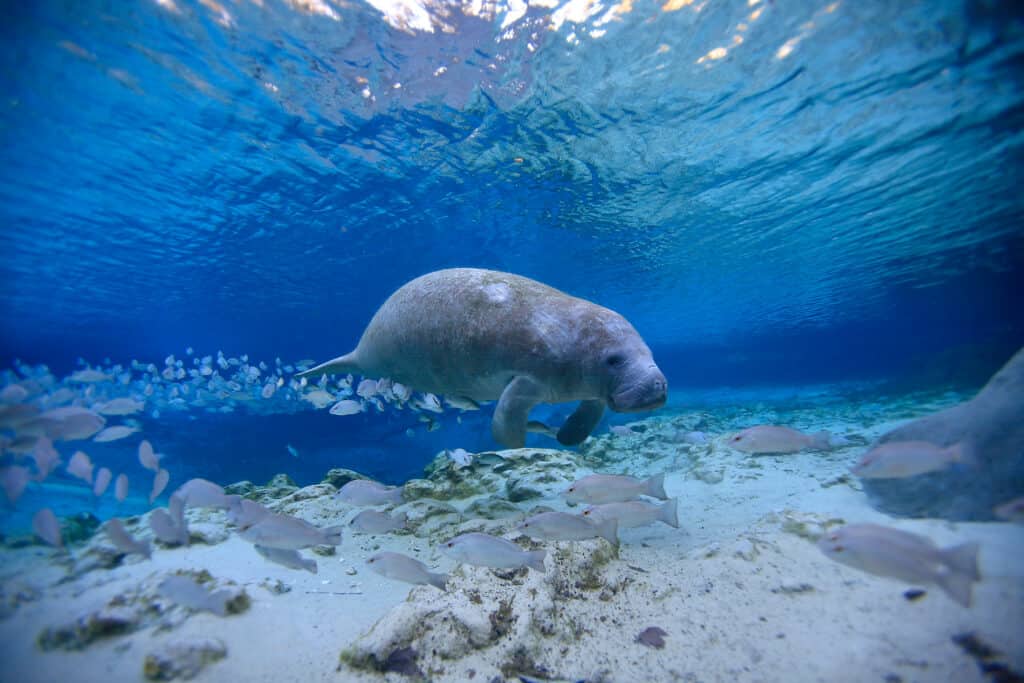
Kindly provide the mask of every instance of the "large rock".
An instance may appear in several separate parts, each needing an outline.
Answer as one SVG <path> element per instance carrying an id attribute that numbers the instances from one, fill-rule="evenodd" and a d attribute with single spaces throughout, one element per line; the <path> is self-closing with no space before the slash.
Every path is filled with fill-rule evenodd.
<path id="1" fill-rule="evenodd" d="M 972 400 L 915 420 L 883 435 L 878 442 L 921 440 L 944 446 L 962 442 L 978 461 L 976 466 L 960 467 L 904 479 L 864 480 L 864 489 L 875 507 L 892 514 L 917 517 L 939 517 L 957 521 L 993 519 L 992 507 L 1020 495 L 1024 488 L 1024 349 L 1020 349 L 989 381 Z"/>
<path id="2" fill-rule="evenodd" d="M 158 649 L 146 655 L 144 662 L 144 674 L 147 679 L 157 681 L 167 681 L 179 678 L 187 680 L 193 678 L 207 665 L 227 656 L 227 646 L 217 638 L 190 638 L 163 643 Z"/>

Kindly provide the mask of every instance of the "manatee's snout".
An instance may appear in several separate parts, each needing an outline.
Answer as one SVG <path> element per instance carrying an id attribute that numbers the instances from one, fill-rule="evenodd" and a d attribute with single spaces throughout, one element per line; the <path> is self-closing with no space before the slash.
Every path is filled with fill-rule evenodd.
<path id="1" fill-rule="evenodd" d="M 611 409 L 617 412 L 639 412 L 653 410 L 664 405 L 667 399 L 667 380 L 656 365 L 651 364 L 644 368 L 639 368 L 625 377 L 612 392 L 608 402 Z"/>

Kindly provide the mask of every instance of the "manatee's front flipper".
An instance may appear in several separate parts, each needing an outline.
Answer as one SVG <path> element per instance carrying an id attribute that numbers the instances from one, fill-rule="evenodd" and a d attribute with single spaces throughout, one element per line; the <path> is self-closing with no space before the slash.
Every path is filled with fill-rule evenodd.
<path id="1" fill-rule="evenodd" d="M 312 377 L 329 374 L 336 374 L 352 372 L 360 372 L 359 367 L 354 358 L 355 351 L 336 358 L 299 373 L 295 376 L 299 378 L 306 377 Z"/>
<path id="2" fill-rule="evenodd" d="M 496 441 L 509 448 L 520 448 L 524 446 L 529 413 L 532 407 L 543 400 L 545 394 L 543 385 L 525 376 L 519 376 L 510 381 L 503 391 L 496 407 L 492 422 L 492 435 Z"/>
<path id="3" fill-rule="evenodd" d="M 605 408 L 605 402 L 600 400 L 583 400 L 558 432 L 557 439 L 562 445 L 573 446 L 582 443 L 596 427 L 602 416 Z"/>

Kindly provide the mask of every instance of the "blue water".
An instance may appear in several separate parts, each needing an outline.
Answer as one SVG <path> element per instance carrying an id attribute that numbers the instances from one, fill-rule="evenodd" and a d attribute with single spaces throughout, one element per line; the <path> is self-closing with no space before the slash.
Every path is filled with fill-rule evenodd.
<path id="1" fill-rule="evenodd" d="M 0 31 L 0 368 L 45 363 L 58 377 L 88 363 L 154 362 L 187 349 L 267 361 L 329 358 L 351 349 L 378 305 L 401 284 L 430 270 L 457 265 L 496 268 L 529 276 L 622 312 L 648 341 L 673 390 L 864 381 L 978 385 L 1024 341 L 1024 13 L 1016 2 L 769 2 L 625 3 L 586 17 L 535 7 L 503 28 L 508 8 L 443 12 L 431 4 L 432 29 L 388 18 L 368 4 L 139 1 L 104 3 L 38 2 L 7 6 Z M 306 406 L 266 413 L 242 409 L 228 416 L 193 410 L 144 419 L 144 431 L 178 469 L 220 481 L 263 480 L 282 470 L 306 484 L 333 466 L 352 467 L 393 483 L 412 477 L 443 447 L 489 448 L 488 409 L 429 433 L 408 414 L 370 412 L 343 422 Z M 109 453 L 134 465 L 134 451 L 115 442 Z"/>

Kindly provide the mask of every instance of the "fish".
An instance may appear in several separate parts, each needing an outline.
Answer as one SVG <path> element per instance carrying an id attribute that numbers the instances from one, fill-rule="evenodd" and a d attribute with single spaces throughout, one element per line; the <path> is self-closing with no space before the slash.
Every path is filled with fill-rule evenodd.
<path id="1" fill-rule="evenodd" d="M 342 416 L 353 415 L 363 412 L 365 406 L 359 401 L 348 399 L 344 399 L 334 404 L 329 411 L 331 415 Z"/>
<path id="2" fill-rule="evenodd" d="M 149 518 L 149 525 L 155 537 L 160 541 L 168 545 L 187 545 L 189 539 L 187 529 L 182 527 L 166 508 L 157 508 L 150 513 Z"/>
<path id="3" fill-rule="evenodd" d="M 396 399 L 401 402 L 405 402 L 409 400 L 412 395 L 412 390 L 408 387 L 395 381 L 392 385 L 392 392 Z"/>
<path id="4" fill-rule="evenodd" d="M 321 389 L 315 389 L 302 395 L 301 398 L 313 404 L 318 409 L 324 408 L 334 402 L 334 396 L 327 392 Z"/>
<path id="5" fill-rule="evenodd" d="M 159 457 L 155 452 L 151 444 L 147 439 L 140 442 L 138 449 L 138 459 L 143 468 L 153 471 L 155 473 L 160 469 L 159 464 Z"/>
<path id="6" fill-rule="evenodd" d="M 244 530 L 256 523 L 271 513 L 271 511 L 262 505 L 250 500 L 238 497 L 231 499 L 227 515 L 230 522 Z"/>
<path id="7" fill-rule="evenodd" d="M 93 441 L 98 442 L 109 442 L 126 438 L 139 431 L 138 428 L 125 425 L 117 425 L 108 427 L 99 432 L 93 437 Z"/>
<path id="8" fill-rule="evenodd" d="M 115 547 L 121 552 L 127 554 L 140 554 L 147 558 L 151 558 L 151 544 L 147 541 L 140 541 L 133 537 L 125 528 L 121 520 L 114 518 L 107 521 L 104 525 L 104 531 Z"/>
<path id="9" fill-rule="evenodd" d="M 677 430 L 671 440 L 678 443 L 684 443 L 694 445 L 702 445 L 709 442 L 709 437 L 705 432 L 697 431 L 691 431 Z"/>
<path id="10" fill-rule="evenodd" d="M 459 562 L 480 566 L 502 569 L 514 569 L 526 566 L 540 572 L 545 572 L 544 561 L 547 554 L 545 550 L 527 551 L 508 540 L 479 532 L 471 532 L 462 534 L 447 541 L 441 546 L 441 552 Z"/>
<path id="11" fill-rule="evenodd" d="M 149 498 L 149 503 L 152 505 L 166 487 L 169 481 L 169 472 L 165 469 L 160 469 L 154 476 L 153 482 Z"/>
<path id="12" fill-rule="evenodd" d="M 472 455 L 464 449 L 460 448 L 445 451 L 448 456 L 455 464 L 457 468 L 465 467 L 471 464 L 472 460 Z"/>
<path id="13" fill-rule="evenodd" d="M 618 521 L 614 518 L 605 518 L 598 521 L 562 512 L 544 512 L 529 517 L 516 528 L 534 539 L 557 541 L 584 540 L 601 537 L 614 546 L 618 546 Z"/>
<path id="14" fill-rule="evenodd" d="M 480 410 L 480 404 L 470 398 L 459 396 L 445 396 L 444 401 L 450 406 L 464 412 Z"/>
<path id="15" fill-rule="evenodd" d="M 435 413 L 443 413 L 443 408 L 440 401 L 437 396 L 432 393 L 425 393 L 416 403 L 416 407 Z"/>
<path id="16" fill-rule="evenodd" d="M 5 387 L 0 393 L 0 403 L 9 404 L 15 404 L 20 403 L 28 397 L 28 391 L 22 386 L 17 384 L 13 384 Z"/>
<path id="17" fill-rule="evenodd" d="M 226 616 L 228 612 L 227 604 L 232 596 L 232 592 L 225 590 L 212 592 L 202 585 L 190 578 L 180 575 L 169 575 L 158 586 L 158 591 L 161 595 L 178 604 L 197 611 L 209 611 L 219 616 Z"/>
<path id="18" fill-rule="evenodd" d="M 30 474 L 28 469 L 24 467 L 16 465 L 7 466 L 0 469 L 0 485 L 3 489 L 8 502 L 13 505 L 20 499 L 30 479 Z"/>
<path id="19" fill-rule="evenodd" d="M 405 528 L 407 518 L 404 512 L 394 516 L 374 510 L 362 510 L 350 521 L 350 525 L 363 533 L 382 534 Z"/>
<path id="20" fill-rule="evenodd" d="M 180 498 L 185 506 L 208 508 L 227 509 L 231 507 L 231 502 L 221 486 L 201 478 L 193 478 L 178 488 L 171 496 Z"/>
<path id="21" fill-rule="evenodd" d="M 297 550 L 315 545 L 331 545 L 336 546 L 341 543 L 342 526 L 335 526 L 321 529 L 301 519 L 281 513 L 270 513 L 252 525 L 239 532 L 239 536 L 253 544 L 276 548 Z"/>
<path id="22" fill-rule="evenodd" d="M 446 589 L 448 574 L 430 572 L 426 565 L 415 559 L 396 552 L 382 551 L 367 559 L 366 563 L 372 571 L 387 578 L 417 585 L 431 585 L 443 591 Z"/>
<path id="23" fill-rule="evenodd" d="M 973 582 L 981 579 L 977 558 L 979 547 L 974 541 L 943 549 L 939 548 L 927 537 L 888 527 L 865 523 L 848 525 L 828 533 L 818 541 L 818 547 L 831 559 L 872 574 L 893 578 L 912 584 L 936 584 L 953 600 L 965 607 L 970 607 Z"/>
<path id="24" fill-rule="evenodd" d="M 357 387 L 356 394 L 362 398 L 369 399 L 375 396 L 378 392 L 378 383 L 372 379 L 363 379 Z"/>
<path id="25" fill-rule="evenodd" d="M 396 505 L 403 503 L 402 489 L 398 487 L 388 486 L 369 480 L 356 479 L 345 484 L 336 495 L 337 499 L 344 503 L 355 506 Z"/>
<path id="26" fill-rule="evenodd" d="M 664 489 L 664 474 L 658 474 L 644 480 L 624 475 L 613 475 L 593 474 L 582 478 L 573 483 L 563 494 L 569 503 L 587 503 L 596 504 L 627 501 L 645 495 L 664 500 L 668 498 Z"/>
<path id="27" fill-rule="evenodd" d="M 288 568 L 307 571 L 313 574 L 318 574 L 318 565 L 315 559 L 301 557 L 298 550 L 290 549 L 285 549 L 262 546 L 257 544 L 253 547 L 259 554 L 270 561 Z"/>
<path id="28" fill-rule="evenodd" d="M 610 431 L 614 434 L 618 436 L 632 436 L 636 434 L 633 430 L 628 427 L 620 425 L 614 425 L 610 427 Z"/>
<path id="29" fill-rule="evenodd" d="M 973 454 L 968 451 L 962 442 L 946 447 L 941 447 L 927 441 L 890 441 L 875 446 L 862 456 L 861 460 L 850 470 L 857 477 L 875 479 L 904 478 L 946 469 L 958 463 L 970 465 L 977 464 Z"/>
<path id="30" fill-rule="evenodd" d="M 527 422 L 526 430 L 527 432 L 540 434 L 555 439 L 557 438 L 557 429 L 553 428 L 542 422 L 537 420 L 531 420 Z"/>
<path id="31" fill-rule="evenodd" d="M 145 403 L 129 398 L 117 398 L 94 406 L 95 411 L 101 415 L 107 415 L 112 416 L 133 414 L 142 411 L 145 407 Z"/>
<path id="32" fill-rule="evenodd" d="M 292 457 L 298 458 L 299 454 L 298 450 L 290 444 L 286 444 L 286 449 Z"/>
<path id="33" fill-rule="evenodd" d="M 1024 524 L 1024 496 L 1009 501 L 994 508 L 993 512 L 997 518 L 1012 522 L 1018 524 Z"/>
<path id="34" fill-rule="evenodd" d="M 84 383 L 98 383 L 112 380 L 113 377 L 98 370 L 89 368 L 77 371 L 68 376 L 67 380 L 71 382 Z"/>
<path id="35" fill-rule="evenodd" d="M 65 406 L 42 412 L 39 417 L 46 423 L 46 436 L 55 440 L 76 440 L 87 439 L 103 429 L 106 422 L 105 418 L 87 409 L 77 406 Z"/>
<path id="36" fill-rule="evenodd" d="M 103 466 L 97 473 L 94 481 L 93 492 L 96 497 L 102 496 L 107 489 L 112 479 L 112 474 L 111 470 Z"/>
<path id="37" fill-rule="evenodd" d="M 660 521 L 674 528 L 678 528 L 677 505 L 678 499 L 672 498 L 659 505 L 645 501 L 632 501 L 608 503 L 589 507 L 583 512 L 584 516 L 591 519 L 617 519 L 619 529 L 631 528 L 653 524 L 656 521 Z"/>
<path id="38" fill-rule="evenodd" d="M 73 454 L 65 470 L 71 475 L 86 482 L 87 484 L 92 485 L 93 475 L 93 466 L 87 454 L 81 451 L 78 451 Z"/>
<path id="39" fill-rule="evenodd" d="M 35 513 L 32 519 L 32 528 L 35 534 L 50 545 L 59 548 L 63 548 L 63 542 L 59 520 L 55 515 L 50 508 L 44 508 Z"/>
<path id="40" fill-rule="evenodd" d="M 733 449 L 752 454 L 784 454 L 798 452 L 805 449 L 818 450 L 827 450 L 831 448 L 830 443 L 831 436 L 828 432 L 822 431 L 811 434 L 805 434 L 789 427 L 769 425 L 760 425 L 745 429 L 729 438 L 728 445 Z"/>
<path id="41" fill-rule="evenodd" d="M 127 496 L 129 483 L 127 476 L 123 473 L 118 475 L 115 481 L 115 499 L 119 502 L 123 502 Z"/>

